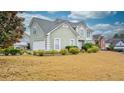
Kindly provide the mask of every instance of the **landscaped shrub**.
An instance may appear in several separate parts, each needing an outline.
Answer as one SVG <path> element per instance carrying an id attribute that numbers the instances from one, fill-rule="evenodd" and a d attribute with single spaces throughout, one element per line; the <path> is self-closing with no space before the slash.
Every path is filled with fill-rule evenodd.
<path id="1" fill-rule="evenodd" d="M 83 45 L 82 48 L 83 49 L 86 51 L 90 48 L 94 46 L 95 45 L 91 43 L 87 43 Z"/>
<path id="2" fill-rule="evenodd" d="M 0 48 L 0 54 L 3 54 L 4 49 Z"/>
<path id="3" fill-rule="evenodd" d="M 56 50 L 52 50 L 48 52 L 52 55 L 54 55 L 60 53 Z"/>
<path id="4" fill-rule="evenodd" d="M 78 46 L 66 46 L 65 49 L 69 50 L 71 48 L 78 48 Z"/>
<path id="5" fill-rule="evenodd" d="M 106 49 L 112 51 L 114 50 L 114 46 L 110 44 L 108 48 Z"/>
<path id="6" fill-rule="evenodd" d="M 45 51 L 45 54 L 51 54 L 51 51 Z"/>
<path id="7" fill-rule="evenodd" d="M 93 47 L 88 49 L 87 52 L 90 53 L 95 53 L 99 51 L 99 48 L 97 46 L 93 46 Z"/>
<path id="8" fill-rule="evenodd" d="M 9 53 L 12 55 L 16 55 L 21 53 L 19 49 L 9 48 Z"/>
<path id="9" fill-rule="evenodd" d="M 77 48 L 70 48 L 69 51 L 69 53 L 73 54 L 77 54 L 81 51 Z"/>
<path id="10" fill-rule="evenodd" d="M 16 49 L 13 47 L 7 47 L 9 48 L 0 49 L 0 54 L 5 55 L 16 55 L 21 53 L 21 50 L 20 49 Z"/>
<path id="11" fill-rule="evenodd" d="M 38 50 L 37 53 L 38 56 L 43 56 L 44 55 L 44 51 L 42 50 Z"/>
<path id="12" fill-rule="evenodd" d="M 95 46 L 92 47 L 93 53 L 95 53 L 99 51 L 99 47 Z"/>
<path id="13" fill-rule="evenodd" d="M 91 48 L 87 49 L 88 54 L 89 53 L 92 53 L 93 52 L 92 48 Z"/>
<path id="14" fill-rule="evenodd" d="M 37 50 L 34 50 L 33 53 L 33 55 L 37 55 Z"/>
<path id="15" fill-rule="evenodd" d="M 68 50 L 66 49 L 61 49 L 60 52 L 62 55 L 66 55 L 68 52 Z"/>
<path id="16" fill-rule="evenodd" d="M 45 52 L 43 51 L 45 50 L 35 50 L 34 52 L 33 50 L 33 55 L 39 56 L 43 56 Z"/>
<path id="17" fill-rule="evenodd" d="M 89 53 L 95 53 L 99 51 L 99 47 L 97 45 L 90 43 L 86 43 L 83 47 L 82 45 L 82 50 L 84 50 Z"/>
<path id="18" fill-rule="evenodd" d="M 18 54 L 22 55 L 26 53 L 27 55 L 27 50 L 23 49 L 20 49 L 20 53 Z"/>
<path id="19" fill-rule="evenodd" d="M 7 56 L 8 55 L 10 54 L 9 49 L 10 48 L 7 48 L 3 49 L 3 54 Z"/>
<path id="20" fill-rule="evenodd" d="M 26 50 L 25 53 L 31 55 L 32 55 L 32 51 L 28 50 Z"/>

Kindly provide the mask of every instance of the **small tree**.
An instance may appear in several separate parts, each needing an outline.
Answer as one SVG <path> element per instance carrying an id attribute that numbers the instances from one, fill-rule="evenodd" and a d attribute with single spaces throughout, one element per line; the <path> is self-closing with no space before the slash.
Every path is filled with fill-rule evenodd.
<path id="1" fill-rule="evenodd" d="M 19 17 L 16 15 L 20 12 L 12 11 L 2 11 L 4 12 L 0 12 L 0 47 L 5 48 L 13 45 L 14 43 L 19 42 L 19 39 L 23 37 L 22 36 L 24 31 L 24 26 L 23 21 L 25 20 L 21 17 Z"/>
<path id="2" fill-rule="evenodd" d="M 115 38 L 119 38 L 120 37 L 119 34 L 116 34 L 112 37 Z"/>
<path id="3" fill-rule="evenodd" d="M 122 39 L 124 39 L 124 34 L 122 32 L 120 35 L 121 40 Z"/>

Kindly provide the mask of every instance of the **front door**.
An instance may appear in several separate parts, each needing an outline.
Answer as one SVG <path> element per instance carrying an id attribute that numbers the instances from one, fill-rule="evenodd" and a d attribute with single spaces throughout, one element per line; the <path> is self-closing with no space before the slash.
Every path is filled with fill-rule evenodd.
<path id="1" fill-rule="evenodd" d="M 61 39 L 59 38 L 55 38 L 54 41 L 54 49 L 56 50 L 60 50 L 61 48 Z"/>

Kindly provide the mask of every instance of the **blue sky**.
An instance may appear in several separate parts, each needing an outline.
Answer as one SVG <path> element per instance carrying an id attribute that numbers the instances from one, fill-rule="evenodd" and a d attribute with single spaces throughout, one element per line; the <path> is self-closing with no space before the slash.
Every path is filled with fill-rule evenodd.
<path id="1" fill-rule="evenodd" d="M 32 17 L 38 17 L 44 19 L 50 20 L 52 21 L 56 19 L 61 19 L 68 20 L 72 22 L 84 21 L 90 28 L 94 30 L 94 34 L 102 34 L 106 36 L 111 36 L 115 34 L 115 33 L 124 32 L 124 11 L 28 11 L 21 14 L 19 14 L 25 18 L 25 23 L 27 30 L 28 34 L 29 32 L 28 26 Z"/>

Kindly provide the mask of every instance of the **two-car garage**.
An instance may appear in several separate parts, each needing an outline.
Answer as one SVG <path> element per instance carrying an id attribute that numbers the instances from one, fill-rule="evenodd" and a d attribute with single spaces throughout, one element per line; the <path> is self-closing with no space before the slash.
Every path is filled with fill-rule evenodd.
<path id="1" fill-rule="evenodd" d="M 34 41 L 33 44 L 32 50 L 45 50 L 45 41 Z"/>

